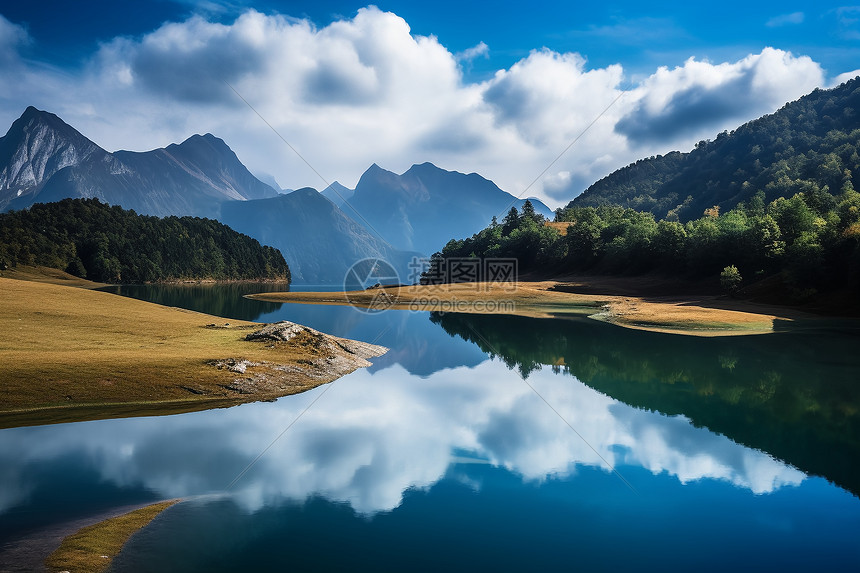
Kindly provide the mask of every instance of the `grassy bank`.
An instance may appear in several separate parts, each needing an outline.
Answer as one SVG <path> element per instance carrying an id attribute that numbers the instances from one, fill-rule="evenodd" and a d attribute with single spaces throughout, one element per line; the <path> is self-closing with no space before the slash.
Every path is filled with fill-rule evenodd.
<path id="1" fill-rule="evenodd" d="M 151 505 L 101 522 L 84 528 L 63 540 L 59 548 L 46 559 L 45 564 L 50 572 L 67 571 L 77 573 L 100 573 L 108 569 L 113 558 L 118 555 L 123 546 L 135 532 L 149 524 L 156 516 L 180 500 L 172 500 Z"/>
<path id="2" fill-rule="evenodd" d="M 569 314 L 583 314 L 628 328 L 702 336 L 715 336 L 768 333 L 773 331 L 775 320 L 793 320 L 803 315 L 789 310 L 763 306 L 706 295 L 674 296 L 637 295 L 635 288 L 623 281 L 610 285 L 611 279 L 603 278 L 601 284 L 596 286 L 587 280 L 563 280 L 521 281 L 512 289 L 484 283 L 473 283 L 425 286 L 390 287 L 345 293 L 284 292 L 249 295 L 253 299 L 271 301 L 322 304 L 353 304 L 359 306 L 388 306 L 392 308 L 431 311 L 446 311 L 489 314 L 507 314 L 535 317 L 557 317 Z"/>
<path id="3" fill-rule="evenodd" d="M 61 270 L 42 266 L 29 266 L 19 265 L 19 266 L 0 271 L 0 278 L 4 278 L 27 281 L 82 288 L 93 289 L 108 286 L 104 283 L 100 283 L 91 281 L 74 276 Z"/>
<path id="4" fill-rule="evenodd" d="M 276 398 L 310 389 L 368 364 L 365 359 L 385 352 L 383 348 L 339 339 L 304 330 L 289 341 L 249 341 L 244 338 L 261 326 L 158 305 L 102 292 L 36 282 L 0 278 L 0 351 L 5 359 L 0 391 L 0 427 L 5 427 L 122 416 L 167 414 Z"/>

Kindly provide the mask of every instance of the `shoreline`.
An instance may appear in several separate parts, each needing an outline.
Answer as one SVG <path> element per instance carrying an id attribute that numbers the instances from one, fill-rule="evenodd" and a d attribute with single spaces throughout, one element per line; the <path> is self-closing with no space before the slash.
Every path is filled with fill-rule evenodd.
<path id="1" fill-rule="evenodd" d="M 84 526 L 64 537 L 54 551 L 45 557 L 44 564 L 46 570 L 54 572 L 71 571 L 100 572 L 108 570 L 113 560 L 121 551 L 125 545 L 137 532 L 146 527 L 167 509 L 181 501 L 181 499 L 174 499 L 149 504 Z"/>
<path id="2" fill-rule="evenodd" d="M 57 523 L 50 524 L 28 532 L 19 537 L 9 540 L 0 547 L 0 566 L 4 572 L 25 571 L 29 572 L 49 570 L 45 562 L 49 556 L 57 550 L 65 539 L 73 535 L 82 529 L 100 524 L 111 519 L 164 502 L 155 502 L 150 501 L 113 507 L 82 517 L 78 517 Z"/>
<path id="3" fill-rule="evenodd" d="M 521 281 L 512 288 L 484 283 L 462 283 L 439 285 L 395 286 L 348 292 L 288 292 L 245 295 L 251 299 L 271 302 L 340 305 L 351 305 L 359 307 L 488 314 L 507 314 L 540 318 L 561 318 L 578 315 L 627 328 L 657 332 L 696 336 L 725 336 L 774 333 L 775 325 L 819 320 L 823 318 L 798 310 L 703 294 L 661 296 L 635 292 L 630 286 L 630 281 L 603 278 L 591 284 L 586 276 L 556 279 Z M 643 290 L 657 290 L 651 285 L 646 285 Z"/>
<path id="4" fill-rule="evenodd" d="M 285 278 L 272 279 L 268 278 L 246 279 L 214 279 L 210 278 L 198 279 L 177 279 L 136 283 L 101 283 L 74 276 L 58 269 L 41 266 L 20 266 L 0 271 L 0 278 L 4 278 L 91 289 L 97 289 L 106 287 L 123 286 L 158 285 L 185 286 L 231 284 L 265 284 L 292 285 L 291 281 Z"/>
<path id="5" fill-rule="evenodd" d="M 182 309 L 168 307 L 95 290 L 0 277 L 4 297 L 0 301 L 0 348 L 5 358 L 4 383 L 0 388 L 0 428 L 144 415 L 163 415 L 271 400 L 312 389 L 370 364 L 367 359 L 386 353 L 387 348 L 332 336 L 292 323 L 283 323 L 282 332 L 256 338 L 254 334 L 267 328 L 265 324 L 230 320 Z"/>

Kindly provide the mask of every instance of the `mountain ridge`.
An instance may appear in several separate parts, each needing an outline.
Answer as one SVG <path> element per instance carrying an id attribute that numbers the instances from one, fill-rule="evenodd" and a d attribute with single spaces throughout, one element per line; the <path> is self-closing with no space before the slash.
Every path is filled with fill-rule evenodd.
<path id="1" fill-rule="evenodd" d="M 280 250 L 289 264 L 293 280 L 299 283 L 319 283 L 342 284 L 348 269 L 360 259 L 378 258 L 388 261 L 398 272 L 402 280 L 408 280 L 409 262 L 417 253 L 401 252 L 373 234 L 313 188 L 303 188 L 276 197 L 249 201 L 229 201 L 222 204 L 220 220 L 235 230 L 253 237 Z"/>
<path id="2" fill-rule="evenodd" d="M 525 201 L 502 190 L 496 184 L 476 173 L 467 174 L 443 169 L 429 162 L 413 165 L 400 175 L 385 169 L 374 163 L 362 174 L 352 196 L 346 203 L 345 211 L 355 210 L 370 227 L 389 243 L 401 249 L 418 251 L 428 255 L 440 250 L 453 237 L 468 236 L 486 226 L 494 216 L 502 218 L 512 206 L 521 208 Z M 532 202 L 538 212 L 552 217 L 552 211 L 541 202 L 533 198 Z"/>
<path id="3" fill-rule="evenodd" d="M 716 206 L 724 212 L 752 198 L 757 191 L 765 191 L 765 201 L 790 196 L 812 183 L 835 194 L 841 190 L 847 169 L 851 179 L 859 172 L 860 161 L 840 151 L 845 145 L 855 146 L 860 139 L 860 78 L 856 78 L 831 89 L 818 89 L 785 105 L 777 111 L 746 123 L 731 132 L 722 132 L 713 140 L 700 142 L 689 152 L 674 151 L 665 155 L 642 159 L 618 170 L 597 181 L 569 203 L 567 207 L 597 207 L 603 205 L 615 205 L 651 212 L 655 217 L 686 221 L 699 217 L 705 210 Z M 830 160 L 842 165 L 834 168 L 823 166 Z M 839 161 L 825 156 L 835 154 Z"/>
<path id="4" fill-rule="evenodd" d="M 146 214 L 160 216 L 172 215 L 217 216 L 218 202 L 229 199 L 255 199 L 274 196 L 276 191 L 253 176 L 224 141 L 210 134 L 193 135 L 181 143 L 144 152 L 123 151 L 107 152 L 54 114 L 29 106 L 0 141 L 0 210 L 27 208 L 35 202 L 52 202 L 67 198 L 95 198 Z"/>

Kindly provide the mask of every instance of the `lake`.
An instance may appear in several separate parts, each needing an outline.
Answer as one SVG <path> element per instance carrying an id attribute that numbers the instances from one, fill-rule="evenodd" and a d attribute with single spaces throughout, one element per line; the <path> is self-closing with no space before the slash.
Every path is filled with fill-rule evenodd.
<path id="1" fill-rule="evenodd" d="M 119 293 L 232 318 L 265 322 L 292 320 L 329 333 L 389 346 L 391 351 L 366 368 L 310 392 L 265 403 L 172 416 L 98 421 L 0 430 L 0 543 L 52 524 L 123 505 L 177 497 L 185 498 L 136 535 L 113 564 L 111 571 L 349 570 L 353 571 L 692 570 L 844 570 L 860 568 L 860 333 L 837 323 L 810 330 L 785 327 L 767 336 L 698 338 L 628 330 L 584 318 L 550 319 L 389 311 L 371 314 L 349 307 L 278 304 L 240 298 L 253 286 L 220 285 L 203 287 L 120 287 Z"/>

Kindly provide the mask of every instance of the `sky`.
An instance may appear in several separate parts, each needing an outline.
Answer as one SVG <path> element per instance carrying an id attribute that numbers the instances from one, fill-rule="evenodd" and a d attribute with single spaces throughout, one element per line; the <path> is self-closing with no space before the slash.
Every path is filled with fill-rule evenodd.
<path id="1" fill-rule="evenodd" d="M 30 105 L 55 113 L 105 149 L 150 150 L 208 131 L 225 140 L 255 175 L 271 174 L 284 188 L 322 187 L 335 180 L 351 188 L 372 163 L 399 173 L 428 160 L 445 169 L 481 173 L 515 196 L 537 196 L 553 208 L 564 205 L 597 179 L 635 160 L 674 150 L 688 151 L 697 142 L 770 112 L 818 87 L 826 89 L 860 74 L 860 6 L 806 2 L 653 2 L 583 3 L 566 1 L 473 3 L 462 1 L 357 3 L 344 1 L 188 0 L 44 2 L 0 0 L 0 133 Z"/>

